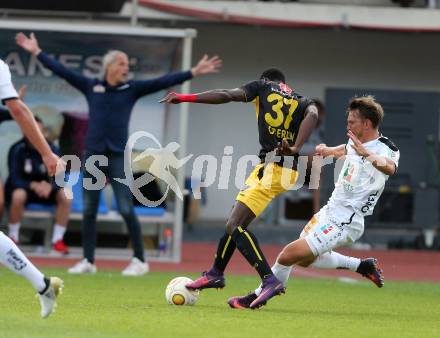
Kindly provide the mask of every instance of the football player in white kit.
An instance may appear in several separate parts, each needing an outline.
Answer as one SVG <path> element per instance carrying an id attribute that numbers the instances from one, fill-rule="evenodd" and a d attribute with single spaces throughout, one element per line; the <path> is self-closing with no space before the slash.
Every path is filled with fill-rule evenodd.
<path id="1" fill-rule="evenodd" d="M 27 139 L 32 143 L 41 155 L 50 175 L 54 175 L 58 169 L 63 171 L 65 167 L 65 163 L 56 155 L 51 150 L 35 121 L 33 114 L 25 104 L 20 100 L 14 87 L 11 81 L 11 76 L 8 65 L 0 59 L 0 99 L 8 108 L 12 116 L 19 125 Z M 12 271 L 26 278 L 32 285 L 38 293 L 41 307 L 41 316 L 44 318 L 48 317 L 53 311 L 56 305 L 56 298 L 63 286 L 63 281 L 57 277 L 46 278 L 26 257 L 10 238 L 0 231 L 0 262 Z"/>
<path id="2" fill-rule="evenodd" d="M 388 139 L 379 133 L 379 126 L 384 116 L 383 107 L 371 96 L 352 98 L 348 105 L 347 116 L 347 129 L 348 143 L 333 147 L 321 144 L 316 147 L 316 154 L 324 157 L 333 156 L 344 161 L 341 171 L 333 192 L 328 202 L 306 225 L 299 238 L 283 248 L 272 268 L 273 273 L 285 285 L 294 266 L 334 269 L 347 269 L 359 273 L 372 281 L 379 287 L 383 287 L 383 278 L 377 264 L 377 260 L 373 258 L 361 259 L 342 255 L 332 250 L 342 246 L 352 244 L 362 236 L 364 229 L 364 217 L 372 214 L 374 208 L 383 190 L 388 177 L 396 173 L 400 154 L 396 146 Z M 260 294 L 262 288 L 258 288 L 247 296 L 239 296 L 230 298 L 228 304 L 233 308 L 248 308 L 250 303 Z"/>

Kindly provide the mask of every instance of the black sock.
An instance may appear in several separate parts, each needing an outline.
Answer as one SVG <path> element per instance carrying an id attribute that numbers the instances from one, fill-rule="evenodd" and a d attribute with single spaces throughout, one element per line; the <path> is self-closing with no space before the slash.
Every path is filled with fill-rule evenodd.
<path id="1" fill-rule="evenodd" d="M 45 277 L 44 276 L 45 287 L 41 292 L 40 290 L 39 294 L 43 295 L 48 289 L 50 286 L 50 279 Z"/>
<path id="2" fill-rule="evenodd" d="M 370 272 L 371 268 L 367 260 L 361 260 L 361 261 L 356 271 L 358 273 L 364 275 Z"/>
<path id="3" fill-rule="evenodd" d="M 234 230 L 232 234 L 232 238 L 235 242 L 237 248 L 246 259 L 249 263 L 252 266 L 256 269 L 262 279 L 267 277 L 273 275 L 272 271 L 265 258 L 259 246 L 258 242 L 256 238 L 252 233 L 247 230 L 243 229 L 239 226 Z"/>
<path id="4" fill-rule="evenodd" d="M 219 272 L 223 273 L 233 254 L 235 250 L 236 246 L 235 242 L 232 240 L 232 236 L 225 232 L 225 233 L 219 241 L 217 250 L 213 267 Z"/>

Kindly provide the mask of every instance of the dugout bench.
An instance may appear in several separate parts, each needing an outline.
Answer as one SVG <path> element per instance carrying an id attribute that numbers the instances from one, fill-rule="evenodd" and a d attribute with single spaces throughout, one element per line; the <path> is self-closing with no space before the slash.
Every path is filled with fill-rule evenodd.
<path id="1" fill-rule="evenodd" d="M 175 220 L 174 214 L 168 211 L 163 207 L 157 207 L 135 206 L 134 209 L 140 223 L 143 236 L 151 235 L 157 237 L 159 243 L 165 243 L 164 232 L 165 228 L 172 228 Z M 26 207 L 22 223 L 22 228 L 40 230 L 44 232 L 44 241 L 43 245 L 46 251 L 50 251 L 51 247 L 51 235 L 54 222 L 55 206 L 51 206 L 34 203 L 29 203 Z M 111 208 L 108 207 L 105 194 L 109 188 L 105 188 L 100 195 L 97 217 L 97 233 L 128 234 L 127 228 L 122 217 L 117 210 L 116 202 L 114 196 L 111 197 Z M 78 226 L 83 216 L 82 178 L 80 174 L 80 179 L 71 187 L 73 195 L 71 210 L 69 218 L 68 230 L 75 229 L 80 229 L 81 225 Z"/>

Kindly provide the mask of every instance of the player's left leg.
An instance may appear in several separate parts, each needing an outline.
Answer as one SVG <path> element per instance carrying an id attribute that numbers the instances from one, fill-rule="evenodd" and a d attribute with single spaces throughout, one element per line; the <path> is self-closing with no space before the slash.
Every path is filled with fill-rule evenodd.
<path id="1" fill-rule="evenodd" d="M 185 286 L 190 289 L 196 289 L 201 290 L 209 288 L 222 288 L 225 286 L 224 271 L 234 252 L 236 247 L 236 243 L 231 234 L 236 224 L 241 224 L 245 227 L 249 225 L 255 217 L 252 211 L 242 203 L 237 201 L 234 206 L 228 220 L 225 233 L 219 241 L 213 266 L 210 270 L 203 273 L 201 277 Z"/>
<path id="2" fill-rule="evenodd" d="M 243 225 L 236 221 L 238 219 L 243 215 L 249 216 L 254 215 L 251 209 L 241 202 L 238 201 L 235 208 L 240 217 L 231 219 L 231 222 L 228 223 L 227 232 L 231 234 L 231 237 L 240 253 L 245 257 L 249 264 L 255 268 L 263 281 L 273 276 L 272 272 L 268 263 L 261 249 L 257 239 L 253 233 L 247 229 L 246 225 Z"/>
<path id="3" fill-rule="evenodd" d="M 242 227 L 247 228 L 250 223 L 255 219 L 255 214 L 240 202 L 237 201 L 234 206 L 228 219 L 226 226 L 225 233 L 221 239 L 218 246 L 213 267 L 212 269 L 217 271 L 223 273 L 233 254 L 236 248 L 236 243 L 232 238 L 231 234 L 236 224 L 241 224 Z"/>
<path id="4" fill-rule="evenodd" d="M 355 272 L 372 281 L 377 287 L 381 288 L 384 284 L 383 271 L 379 267 L 377 259 L 371 258 L 360 259 L 360 258 L 343 255 L 334 251 L 327 252 L 317 257 L 315 261 L 311 263 L 307 262 L 298 265 L 305 267 L 309 267 L 323 269 L 346 269 Z"/>
<path id="5" fill-rule="evenodd" d="M 299 264 L 304 267 L 309 267 L 323 269 L 344 269 L 356 272 L 361 262 L 361 259 L 354 257 L 346 256 L 334 251 L 329 251 L 331 252 L 326 252 L 317 257 L 314 261 L 310 264 L 305 263 L 305 265 Z"/>
<path id="6" fill-rule="evenodd" d="M 46 318 L 53 312 L 56 305 L 56 298 L 63 286 L 63 281 L 56 277 L 46 278 L 26 257 L 10 238 L 0 232 L 0 263 L 1 263 L 15 273 L 22 276 L 27 279 L 38 293 L 40 299 L 41 311 L 41 317 Z"/>

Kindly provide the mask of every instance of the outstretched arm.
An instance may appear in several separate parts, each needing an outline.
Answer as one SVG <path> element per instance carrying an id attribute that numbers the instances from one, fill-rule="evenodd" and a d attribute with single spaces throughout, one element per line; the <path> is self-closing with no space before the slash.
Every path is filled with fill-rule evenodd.
<path id="1" fill-rule="evenodd" d="M 222 60 L 218 56 L 210 57 L 210 59 L 206 53 L 200 61 L 191 70 L 167 74 L 158 78 L 145 80 L 138 80 L 134 81 L 136 95 L 139 97 L 180 84 L 194 77 L 218 72 L 222 64 Z"/>
<path id="2" fill-rule="evenodd" d="M 245 91 L 241 88 L 236 88 L 234 89 L 216 89 L 200 93 L 194 94 L 180 94 L 173 92 L 169 93 L 166 97 L 159 101 L 162 103 L 167 103 L 178 104 L 184 102 L 200 103 L 211 104 L 222 104 L 234 101 L 235 102 L 247 102 Z"/>
<path id="3" fill-rule="evenodd" d="M 20 32 L 16 36 L 16 43 L 22 48 L 38 58 L 41 63 L 60 77 L 64 79 L 70 84 L 79 90 L 83 92 L 87 89 L 88 82 L 91 81 L 86 77 L 65 67 L 63 64 L 45 54 L 39 46 L 39 44 L 34 33 L 31 33 L 29 38 L 24 34 Z"/>
<path id="4" fill-rule="evenodd" d="M 316 154 L 323 157 L 332 156 L 336 158 L 339 158 L 346 155 L 346 145 L 344 144 L 332 147 L 328 147 L 327 145 L 322 143 L 316 146 Z"/>

